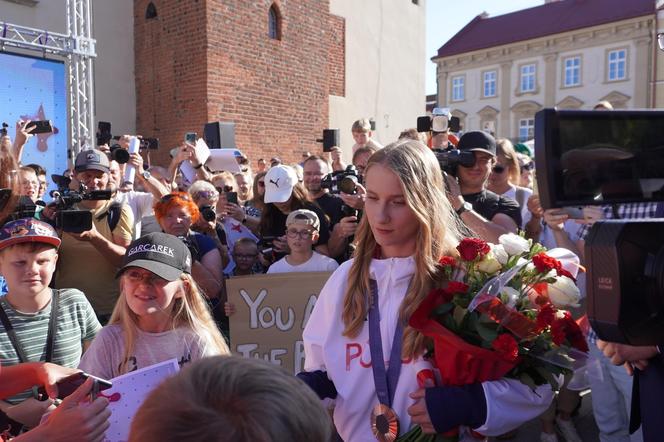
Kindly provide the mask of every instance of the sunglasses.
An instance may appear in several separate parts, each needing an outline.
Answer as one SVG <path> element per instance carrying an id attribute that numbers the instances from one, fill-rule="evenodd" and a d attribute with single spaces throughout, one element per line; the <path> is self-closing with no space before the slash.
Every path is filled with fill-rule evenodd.
<path id="1" fill-rule="evenodd" d="M 160 203 L 166 203 L 174 199 L 174 198 L 178 198 L 185 201 L 191 201 L 189 194 L 172 194 L 172 193 L 164 196 L 160 199 Z"/>
<path id="2" fill-rule="evenodd" d="M 524 171 L 530 171 L 534 170 L 535 166 L 535 163 L 531 161 L 531 162 L 528 163 L 520 166 L 520 170 L 523 172 Z"/>
<path id="3" fill-rule="evenodd" d="M 234 187 L 230 185 L 226 185 L 222 187 L 215 187 L 215 188 L 220 194 L 223 193 L 232 192 L 234 189 Z"/>
<path id="4" fill-rule="evenodd" d="M 506 167 L 501 165 L 496 165 L 492 168 L 492 172 L 498 174 L 502 174 L 506 169 Z"/>

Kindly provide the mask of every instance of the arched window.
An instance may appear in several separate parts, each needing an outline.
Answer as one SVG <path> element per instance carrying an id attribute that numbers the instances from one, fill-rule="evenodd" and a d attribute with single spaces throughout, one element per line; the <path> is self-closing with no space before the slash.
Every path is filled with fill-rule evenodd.
<path id="1" fill-rule="evenodd" d="M 280 40 L 281 38 L 281 17 L 278 8 L 276 4 L 272 4 L 269 10 L 268 25 L 268 34 L 271 39 Z"/>
<path id="2" fill-rule="evenodd" d="M 145 16 L 146 20 L 153 19 L 157 17 L 157 11 L 156 7 L 153 2 L 150 2 L 147 7 L 146 10 Z"/>

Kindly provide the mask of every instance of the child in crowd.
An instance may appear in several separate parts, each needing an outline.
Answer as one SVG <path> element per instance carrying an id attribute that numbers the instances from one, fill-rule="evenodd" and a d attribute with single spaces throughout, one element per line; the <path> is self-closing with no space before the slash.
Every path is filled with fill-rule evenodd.
<path id="1" fill-rule="evenodd" d="M 34 204 L 39 198 L 39 192 L 40 184 L 35 170 L 30 167 L 22 166 L 19 170 L 20 195 L 28 197 Z"/>
<path id="2" fill-rule="evenodd" d="M 316 252 L 312 248 L 313 244 L 318 240 L 320 223 L 318 217 L 315 212 L 305 209 L 299 209 L 288 214 L 286 221 L 286 235 L 290 253 L 270 266 L 267 273 L 304 272 L 327 271 L 335 271 L 339 264 L 334 260 L 326 256 Z"/>
<path id="3" fill-rule="evenodd" d="M 235 265 L 231 272 L 226 275 L 230 277 L 264 273 L 263 267 L 260 261 L 258 246 L 257 242 L 251 238 L 245 237 L 236 241 L 231 254 Z"/>
<path id="4" fill-rule="evenodd" d="M 46 223 L 30 218 L 24 218 L 5 224 L 0 230 L 0 273 L 5 277 L 9 290 L 6 296 L 0 297 L 0 358 L 3 366 L 12 366 L 20 363 L 45 361 L 72 368 L 78 365 L 83 351 L 91 342 L 101 327 L 90 304 L 83 293 L 75 289 L 54 290 L 49 288 L 55 269 L 60 241 L 54 229 Z M 12 424 L 12 430 L 20 428 L 22 424 L 28 427 L 36 427 L 42 415 L 51 406 L 52 401 L 38 401 L 28 390 L 0 402 L 0 409 L 11 419 L 17 422 Z M 7 331 L 12 329 L 15 333 L 15 339 Z"/>
<path id="5" fill-rule="evenodd" d="M 371 124 L 370 120 L 366 118 L 362 118 L 354 122 L 351 129 L 353 137 L 355 143 L 352 149 L 353 155 L 357 149 L 361 147 L 369 146 L 378 149 L 384 147 L 371 138 L 372 134 Z"/>
<path id="6" fill-rule="evenodd" d="M 229 350 L 211 317 L 203 296 L 191 276 L 191 254 L 183 242 L 172 235 L 159 232 L 149 234 L 131 243 L 126 252 L 123 265 L 119 272 L 121 294 L 115 307 L 108 326 L 104 327 L 82 359 L 79 368 L 94 375 L 108 379 L 173 358 L 178 359 L 180 365 L 211 355 L 229 354 Z"/>

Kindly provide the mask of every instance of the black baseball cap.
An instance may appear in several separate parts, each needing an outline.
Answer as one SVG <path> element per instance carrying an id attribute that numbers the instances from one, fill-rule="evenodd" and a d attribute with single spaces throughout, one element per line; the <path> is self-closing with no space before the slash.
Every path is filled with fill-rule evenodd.
<path id="1" fill-rule="evenodd" d="M 478 151 L 487 153 L 495 157 L 496 155 L 496 143 L 494 137 L 488 133 L 483 131 L 470 131 L 463 134 L 458 142 L 457 149 L 461 151 Z"/>
<path id="2" fill-rule="evenodd" d="M 75 162 L 75 171 L 80 172 L 88 170 L 98 170 L 106 173 L 110 173 L 110 163 L 108 157 L 103 151 L 96 149 L 91 149 L 80 152 L 76 157 Z"/>
<path id="3" fill-rule="evenodd" d="M 147 270 L 168 281 L 173 281 L 178 279 L 182 273 L 191 273 L 191 266 L 192 262 L 191 255 L 188 248 L 183 241 L 172 235 L 161 232 L 154 232 L 146 235 L 132 242 L 127 249 L 123 260 L 123 264 L 115 277 L 119 277 L 128 267 L 139 267 Z"/>

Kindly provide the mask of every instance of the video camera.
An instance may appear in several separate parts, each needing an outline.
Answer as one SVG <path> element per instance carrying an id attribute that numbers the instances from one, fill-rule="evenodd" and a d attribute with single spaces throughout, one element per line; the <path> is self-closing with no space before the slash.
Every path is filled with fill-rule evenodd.
<path id="1" fill-rule="evenodd" d="M 457 175 L 458 166 L 462 166 L 470 168 L 474 166 L 476 161 L 474 153 L 470 151 L 461 151 L 455 148 L 453 149 L 433 149 L 434 154 L 435 154 L 441 169 L 443 171 L 450 175 L 456 177 Z"/>
<path id="2" fill-rule="evenodd" d="M 448 129 L 453 132 L 458 132 L 460 129 L 460 119 L 451 115 L 449 108 L 434 108 L 431 115 L 421 116 L 417 118 L 417 132 L 446 132 Z"/>
<path id="3" fill-rule="evenodd" d="M 354 165 L 349 165 L 342 171 L 334 171 L 323 177 L 321 181 L 321 188 L 329 189 L 331 194 L 338 194 L 341 192 L 352 195 L 356 193 L 356 188 L 358 184 L 361 184 L 361 179 Z"/>
<path id="4" fill-rule="evenodd" d="M 544 109 L 535 115 L 535 150 L 539 195 L 543 208 L 550 208 L 580 205 L 606 205 L 615 207 L 622 203 L 657 203 L 664 208 L 664 111 L 646 110 L 626 111 L 588 111 Z M 586 239 L 585 254 L 587 273 L 587 309 L 590 322 L 601 339 L 635 345 L 654 345 L 664 343 L 664 219 L 632 220 L 611 219 L 594 223 Z"/>
<path id="5" fill-rule="evenodd" d="M 56 211 L 55 226 L 65 232 L 80 233 L 90 230 L 92 227 L 92 213 L 88 210 L 79 210 L 73 209 L 74 204 L 78 203 L 84 200 L 109 200 L 112 195 L 112 191 L 108 190 L 102 190 L 88 191 L 85 185 L 79 183 L 79 191 L 69 189 L 70 178 L 59 175 L 50 176 L 59 188 L 50 192 L 50 196 L 54 199 L 54 206 Z"/>

